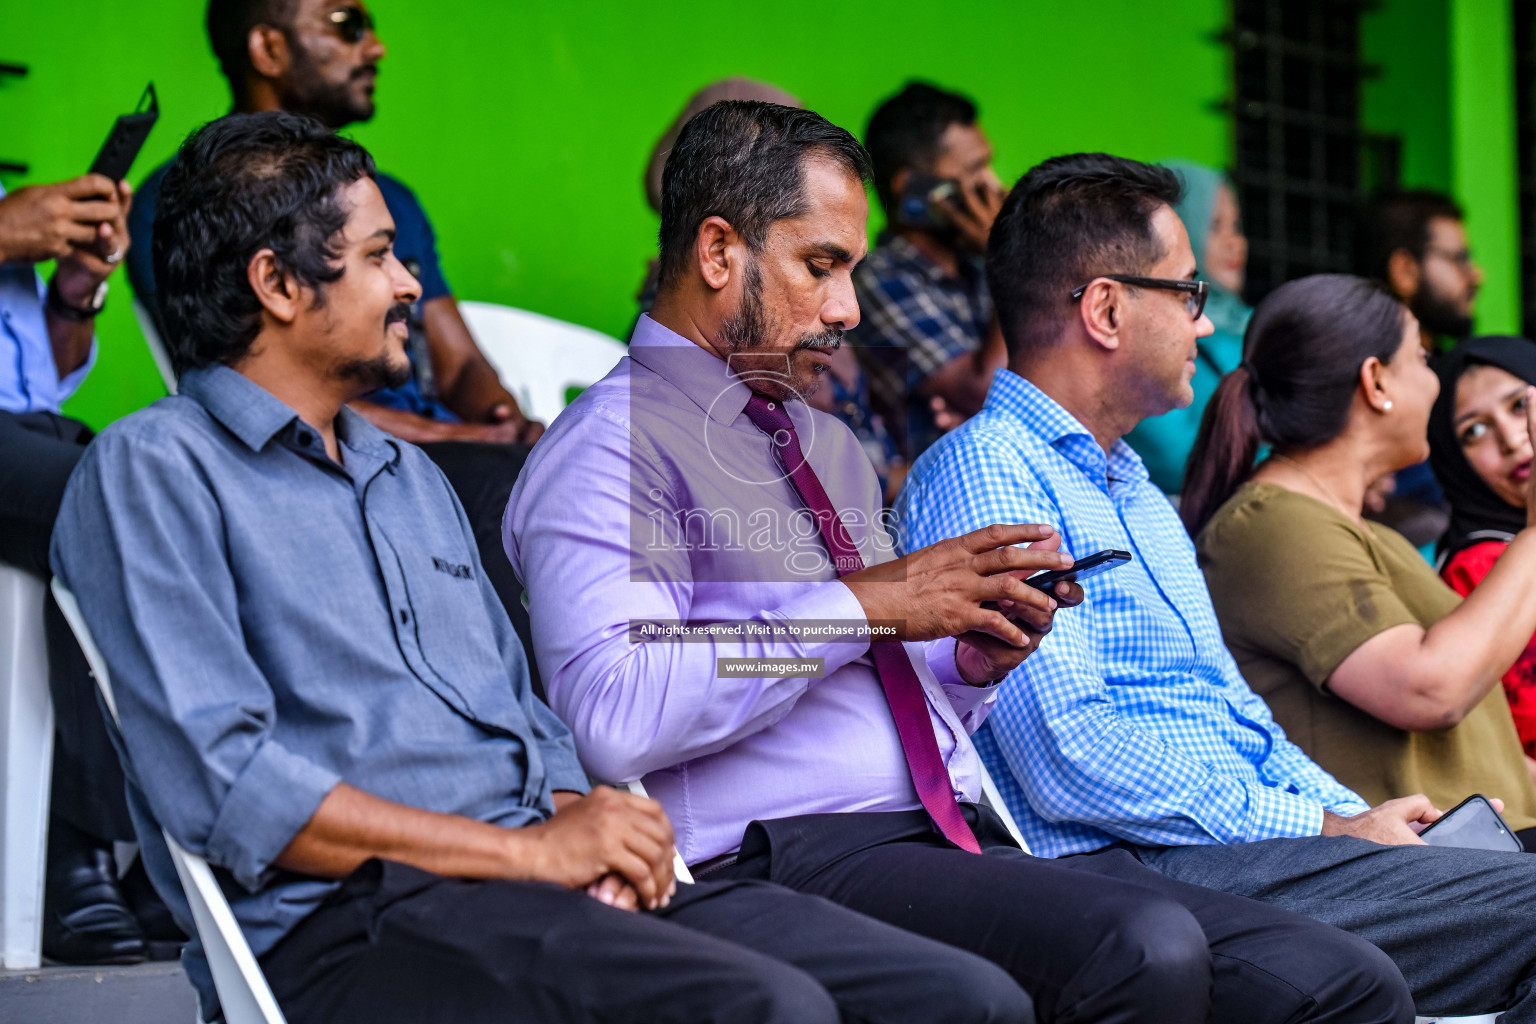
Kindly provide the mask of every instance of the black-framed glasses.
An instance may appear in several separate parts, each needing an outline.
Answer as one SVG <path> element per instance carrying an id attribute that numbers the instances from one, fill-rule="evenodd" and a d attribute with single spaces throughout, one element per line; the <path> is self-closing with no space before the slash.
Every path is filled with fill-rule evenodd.
<path id="1" fill-rule="evenodd" d="M 1425 251 L 1425 256 L 1438 256 L 1450 262 L 1463 272 L 1467 272 L 1472 268 L 1473 256 L 1469 249 L 1464 248 L 1456 251 L 1443 249 L 1433 246 L 1426 246 Z"/>
<path id="2" fill-rule="evenodd" d="M 361 42 L 369 31 L 374 29 L 374 21 L 369 13 L 356 6 L 346 6 L 332 11 L 328 17 L 340 37 L 349 44 L 356 44 Z"/>
<path id="3" fill-rule="evenodd" d="M 1093 280 L 1106 279 L 1136 287 L 1187 292 L 1186 306 L 1193 320 L 1198 320 L 1202 314 L 1209 294 L 1208 282 L 1201 280 L 1171 279 L 1145 277 L 1130 275 L 1107 274 L 1098 276 Z M 1090 281 L 1071 292 L 1072 301 L 1080 301 L 1088 288 L 1094 282 Z"/>

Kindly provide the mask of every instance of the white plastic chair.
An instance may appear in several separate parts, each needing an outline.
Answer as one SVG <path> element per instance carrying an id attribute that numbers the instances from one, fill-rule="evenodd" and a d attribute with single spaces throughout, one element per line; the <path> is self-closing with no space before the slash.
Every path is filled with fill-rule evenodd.
<path id="1" fill-rule="evenodd" d="M 679 883 L 692 884 L 694 880 L 688 867 L 679 853 L 674 852 L 674 876 Z M 649 797 L 640 780 L 636 780 L 629 783 L 627 788 L 632 793 L 641 797 Z"/>
<path id="2" fill-rule="evenodd" d="M 285 1024 L 284 1018 L 224 896 L 205 860 L 183 849 L 168 833 L 162 833 L 189 903 L 217 991 L 226 1024 Z M 113 720 L 118 723 L 117 710 L 106 666 L 73 595 L 57 578 L 51 583 L 54 596 L 84 653 Z"/>
<path id="3" fill-rule="evenodd" d="M 48 660 L 43 618 L 46 593 L 42 580 L 19 569 L 0 564 L 0 744 L 0 772 L 0 921 L 0 965 L 9 970 L 29 970 L 40 966 L 45 860 L 50 796 L 54 722 L 48 679 Z"/>
<path id="4" fill-rule="evenodd" d="M 152 315 L 148 309 L 136 296 L 132 303 L 133 311 L 150 353 L 161 376 L 168 394 L 173 395 L 177 394 L 177 379 L 168 353 Z"/>
<path id="5" fill-rule="evenodd" d="M 548 424 L 566 407 L 568 388 L 585 388 L 605 376 L 627 352 L 624 344 L 595 330 L 528 311 L 486 302 L 462 301 L 457 305 L 471 333 L 526 416 Z"/>

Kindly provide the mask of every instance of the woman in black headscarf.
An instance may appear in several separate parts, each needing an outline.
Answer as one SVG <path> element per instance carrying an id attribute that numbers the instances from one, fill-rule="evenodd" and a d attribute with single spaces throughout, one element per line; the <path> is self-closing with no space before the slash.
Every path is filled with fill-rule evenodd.
<path id="1" fill-rule="evenodd" d="M 1483 580 L 1513 538 L 1530 523 L 1527 495 L 1533 455 L 1532 441 L 1526 423 L 1527 388 L 1536 382 L 1536 343 L 1518 337 L 1482 337 L 1469 340 L 1435 361 L 1442 386 L 1429 421 L 1431 464 L 1452 507 L 1451 525 L 1439 544 L 1437 565 L 1445 582 L 1464 597 Z M 1536 637 L 1503 677 L 1503 684 L 1528 762 L 1536 778 L 1536 722 L 1536 642 Z"/>

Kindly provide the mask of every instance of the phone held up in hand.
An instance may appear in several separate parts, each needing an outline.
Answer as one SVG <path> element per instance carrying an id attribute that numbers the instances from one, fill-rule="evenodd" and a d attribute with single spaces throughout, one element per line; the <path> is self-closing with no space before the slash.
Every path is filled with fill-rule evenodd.
<path id="1" fill-rule="evenodd" d="M 927 229 L 947 227 L 953 222 L 949 211 L 963 202 L 960 192 L 961 186 L 959 181 L 911 171 L 899 195 L 895 218 L 901 226 Z"/>
<path id="2" fill-rule="evenodd" d="M 97 156 L 90 167 L 90 173 L 103 175 L 119 183 L 125 178 L 158 117 L 158 104 L 154 87 L 151 82 L 146 87 L 134 112 L 119 116 Z"/>
<path id="3" fill-rule="evenodd" d="M 1517 852 L 1523 852 L 1523 844 L 1486 797 L 1480 794 L 1473 794 L 1420 832 L 1418 837 L 1429 845 Z"/>

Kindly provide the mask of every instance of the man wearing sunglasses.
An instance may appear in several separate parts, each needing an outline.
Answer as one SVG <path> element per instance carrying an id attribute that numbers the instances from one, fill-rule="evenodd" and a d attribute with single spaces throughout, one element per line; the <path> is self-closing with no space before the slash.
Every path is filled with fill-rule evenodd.
<path id="1" fill-rule="evenodd" d="M 1039 650 L 1000 687 L 995 710 L 974 739 L 1032 851 L 1053 858 L 1119 847 L 1166 877 L 1267 902 L 1330 923 L 1374 944 L 1397 964 L 1423 1015 L 1510 1010 L 1504 1021 L 1536 1020 L 1536 927 L 1528 912 L 1536 887 L 1523 855 L 1425 846 L 1410 825 L 1438 815 L 1422 795 L 1371 808 L 1288 741 L 1227 651 L 1189 536 L 1124 436 L 1141 420 L 1190 403 L 1197 338 L 1212 331 L 1186 230 L 1173 210 L 1181 189 L 1172 171 L 1100 153 L 1047 160 L 1024 176 L 1005 203 L 989 242 L 988 275 L 1009 349 L 1009 367 L 996 372 L 984 409 L 917 460 L 896 505 L 906 551 L 992 521 L 1052 522 L 1075 558 L 1110 548 L 1134 552 L 1133 561 L 1084 582 L 1082 606 L 1063 610 Z M 1282 972 L 1316 964 L 1318 949 L 1300 942 L 1273 952 Z"/>
<path id="2" fill-rule="evenodd" d="M 402 387 L 380 389 L 352 406 L 374 425 L 423 448 L 449 478 L 473 524 L 487 570 L 525 644 L 529 641 L 520 588 L 500 550 L 500 516 L 530 445 L 543 433 L 543 424 L 527 419 L 468 331 L 440 267 L 431 222 L 410 188 L 382 173 L 376 179 L 397 227 L 396 252 L 423 288 L 412 314 L 412 377 Z M 374 117 L 374 91 L 385 50 L 368 11 L 358 0 L 210 0 L 207 12 L 208 39 L 230 86 L 236 112 L 279 110 L 313 116 L 333 130 Z M 130 226 L 141 241 L 149 241 L 166 164 L 153 173 L 138 189 Z M 156 311 L 154 270 L 147 243 L 128 253 L 129 275 L 137 296 Z"/>

